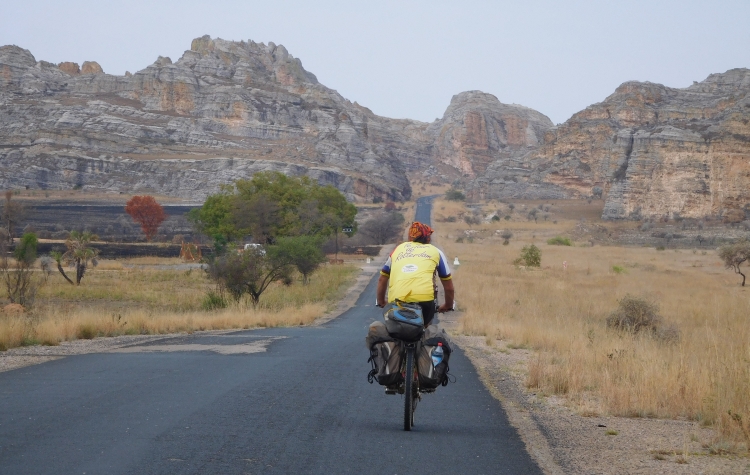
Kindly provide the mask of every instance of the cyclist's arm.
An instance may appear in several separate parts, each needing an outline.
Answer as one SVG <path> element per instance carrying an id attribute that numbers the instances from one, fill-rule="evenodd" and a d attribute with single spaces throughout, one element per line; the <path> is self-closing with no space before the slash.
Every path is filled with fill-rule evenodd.
<path id="1" fill-rule="evenodd" d="M 377 286 L 376 296 L 377 302 L 376 301 L 377 306 L 383 308 L 386 304 L 386 293 L 389 279 L 391 263 L 391 258 L 390 256 L 381 270 L 380 275 Z"/>
<path id="2" fill-rule="evenodd" d="M 448 264 L 447 259 L 443 252 L 439 250 L 439 261 L 436 270 L 444 289 L 445 297 L 445 301 L 438 309 L 439 312 L 445 312 L 453 309 L 455 291 L 450 268 Z"/>
<path id="3" fill-rule="evenodd" d="M 377 305 L 380 307 L 384 307 L 386 304 L 386 292 L 389 280 L 389 276 L 385 275 L 381 273 L 378 281 L 377 288 L 377 294 L 376 292 L 377 300 Z"/>
<path id="4" fill-rule="evenodd" d="M 445 300 L 443 304 L 438 308 L 438 312 L 444 312 L 449 311 L 453 309 L 454 299 L 454 285 L 452 279 L 447 280 L 441 280 L 443 287 L 445 296 Z"/>

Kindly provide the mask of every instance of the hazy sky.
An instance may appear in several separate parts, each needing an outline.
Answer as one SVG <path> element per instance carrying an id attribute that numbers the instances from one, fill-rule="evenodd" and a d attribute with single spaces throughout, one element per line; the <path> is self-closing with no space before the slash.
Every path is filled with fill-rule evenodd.
<path id="1" fill-rule="evenodd" d="M 228 39 L 282 44 L 327 86 L 383 116 L 431 121 L 442 115 L 452 96 L 462 91 L 476 89 L 494 94 L 501 102 L 522 104 L 546 114 L 556 123 L 564 122 L 574 113 L 609 96 L 618 85 L 628 80 L 650 81 L 681 88 L 706 78 L 708 74 L 750 65 L 750 0 L 678 1 L 521 1 L 388 1 L 182 0 L 178 1 L 144 0 L 0 0 L 0 45 L 15 44 L 30 50 L 37 59 L 51 62 L 96 60 L 107 73 L 116 74 L 143 69 L 161 55 L 177 60 L 195 37 L 206 35 Z"/>

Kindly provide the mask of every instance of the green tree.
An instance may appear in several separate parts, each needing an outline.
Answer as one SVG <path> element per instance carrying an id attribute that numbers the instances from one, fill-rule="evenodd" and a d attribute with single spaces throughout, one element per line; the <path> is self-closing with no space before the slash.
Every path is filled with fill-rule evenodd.
<path id="1" fill-rule="evenodd" d="M 528 267 L 540 267 L 541 263 L 541 251 L 538 247 L 533 244 L 523 247 L 521 251 L 521 256 L 514 263 L 518 264 L 522 264 Z"/>
<path id="2" fill-rule="evenodd" d="M 77 231 L 71 231 L 69 238 L 65 241 L 66 252 L 62 253 L 55 251 L 50 254 L 52 258 L 56 261 L 58 270 L 62 275 L 70 284 L 74 284 L 74 282 L 68 277 L 63 268 L 63 264 L 75 267 L 76 273 L 75 280 L 75 285 L 80 285 L 86 271 L 90 265 L 96 267 L 98 263 L 97 257 L 100 251 L 90 246 L 90 244 L 99 237 L 88 231 L 81 232 Z"/>
<path id="3" fill-rule="evenodd" d="M 326 261 L 326 257 L 322 249 L 323 239 L 319 236 L 297 236 L 293 237 L 283 237 L 278 239 L 275 245 L 270 248 L 271 252 L 277 254 L 279 260 L 286 260 L 291 265 L 295 267 L 303 277 L 303 283 L 306 285 L 309 281 L 309 277 L 320 265 Z"/>
<path id="4" fill-rule="evenodd" d="M 723 246 L 718 251 L 719 256 L 724 262 L 726 267 L 734 270 L 738 274 L 742 276 L 742 281 L 741 286 L 745 286 L 746 276 L 741 270 L 740 265 L 750 259 L 750 241 L 743 240 L 735 243 Z"/>
<path id="5" fill-rule="evenodd" d="M 463 201 L 467 198 L 466 197 L 464 193 L 458 190 L 454 189 L 449 189 L 445 194 L 445 198 L 450 201 Z"/>
<path id="6" fill-rule="evenodd" d="M 223 187 L 219 193 L 209 196 L 202 207 L 191 211 L 189 216 L 198 230 L 218 242 L 232 242 L 250 234 L 255 243 L 272 244 L 277 238 L 286 236 L 311 235 L 328 236 L 342 232 L 342 228 L 351 228 L 356 233 L 356 224 L 354 220 L 357 210 L 338 190 L 331 186 L 320 186 L 308 177 L 289 177 L 279 172 L 260 172 L 248 180 L 239 180 L 234 184 Z"/>
<path id="7" fill-rule="evenodd" d="M 220 291 L 226 290 L 237 303 L 245 293 L 250 295 L 253 306 L 257 306 L 261 296 L 273 282 L 289 276 L 291 269 L 290 258 L 274 246 L 269 246 L 267 250 L 260 248 L 249 248 L 242 253 L 228 252 L 215 258 L 210 262 L 206 270 L 210 278 L 218 284 Z"/>

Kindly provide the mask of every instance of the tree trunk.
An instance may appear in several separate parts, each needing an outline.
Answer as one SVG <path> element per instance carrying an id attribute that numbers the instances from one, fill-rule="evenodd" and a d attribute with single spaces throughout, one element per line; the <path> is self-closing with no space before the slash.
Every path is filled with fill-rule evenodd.
<path id="1" fill-rule="evenodd" d="M 72 285 L 75 285 L 73 281 L 68 277 L 64 271 L 62 266 L 60 262 L 57 262 L 57 267 L 62 276 Z"/>
<path id="2" fill-rule="evenodd" d="M 741 272 L 738 269 L 738 272 L 741 276 L 742 274 L 743 280 L 741 286 L 745 287 L 745 282 L 746 278 L 745 274 Z"/>

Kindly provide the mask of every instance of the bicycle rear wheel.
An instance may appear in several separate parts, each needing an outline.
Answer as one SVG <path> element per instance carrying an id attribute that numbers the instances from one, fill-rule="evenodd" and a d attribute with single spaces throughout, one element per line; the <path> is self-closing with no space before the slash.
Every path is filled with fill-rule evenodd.
<path id="1" fill-rule="evenodd" d="M 414 348 L 407 348 L 406 359 L 406 368 L 404 380 L 405 387 L 404 396 L 404 431 L 410 431 L 414 423 L 413 415 L 415 403 L 414 366 Z"/>

